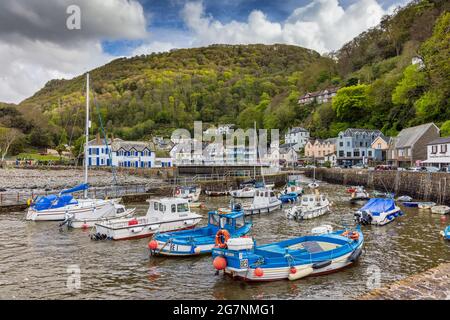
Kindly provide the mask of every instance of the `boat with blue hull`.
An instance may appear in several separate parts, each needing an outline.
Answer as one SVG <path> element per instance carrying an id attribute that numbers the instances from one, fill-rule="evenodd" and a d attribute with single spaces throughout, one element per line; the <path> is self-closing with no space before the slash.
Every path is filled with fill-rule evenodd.
<path id="1" fill-rule="evenodd" d="M 208 224 L 207 226 L 189 230 L 160 234 L 156 234 L 153 239 L 149 244 L 149 248 L 152 254 L 156 255 L 177 256 L 188 256 L 204 254 L 209 254 L 215 246 L 221 246 L 229 239 L 246 235 L 251 230 L 252 224 L 251 219 L 245 216 L 241 208 L 235 205 L 234 209 L 227 212 L 222 210 L 218 211 L 213 211 L 208 213 Z"/>
<path id="2" fill-rule="evenodd" d="M 283 194 L 279 196 L 279 201 L 280 199 L 282 203 L 290 203 L 297 202 L 299 197 L 299 194 L 298 194 L 294 192 L 291 193 Z"/>
<path id="3" fill-rule="evenodd" d="M 318 235 L 310 235 L 274 243 L 259 245 L 249 239 L 244 243 L 240 243 L 236 246 L 233 241 L 229 241 L 227 248 L 214 248 L 212 253 L 214 258 L 213 265 L 218 270 L 223 270 L 225 274 L 248 281 L 269 281 L 286 279 L 297 280 L 309 276 L 315 276 L 335 272 L 356 262 L 361 255 L 364 239 L 361 231 L 358 227 L 356 230 L 341 230 L 330 233 Z"/>
<path id="4" fill-rule="evenodd" d="M 442 236 L 445 238 L 443 239 L 450 240 L 450 226 L 447 226 L 445 230 L 443 231 L 442 232 Z"/>

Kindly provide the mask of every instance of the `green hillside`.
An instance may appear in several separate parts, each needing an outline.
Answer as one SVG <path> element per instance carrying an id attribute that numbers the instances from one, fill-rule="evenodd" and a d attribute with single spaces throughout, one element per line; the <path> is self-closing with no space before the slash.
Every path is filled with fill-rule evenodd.
<path id="1" fill-rule="evenodd" d="M 449 43 L 450 17 L 448 1 L 414 1 L 394 14 L 383 19 L 380 25 L 363 33 L 337 51 L 323 56 L 314 51 L 295 46 L 283 45 L 217 45 L 201 48 L 175 50 L 165 53 L 118 59 L 91 72 L 93 100 L 92 117 L 95 131 L 99 124 L 98 109 L 107 131 L 125 139 L 145 139 L 157 134 L 169 134 L 173 128 L 192 128 L 194 119 L 209 123 L 235 123 L 241 127 L 251 127 L 256 120 L 259 127 L 286 129 L 293 125 L 302 125 L 311 129 L 313 136 L 329 137 L 348 127 L 380 128 L 386 134 L 393 135 L 405 127 L 431 121 L 450 129 L 450 109 L 449 100 L 450 80 Z M 26 135 L 25 143 L 37 147 L 80 142 L 84 125 L 84 75 L 70 80 L 51 80 L 41 90 L 18 106 L 0 106 L 0 126 L 18 126 Z M 301 106 L 297 102 L 299 97 L 307 92 L 323 89 L 331 86 L 342 87 L 333 103 Z M 13 116 L 19 123 L 7 122 L 1 111 L 18 113 Z M 414 56 L 422 56 L 424 68 L 410 64 Z"/>

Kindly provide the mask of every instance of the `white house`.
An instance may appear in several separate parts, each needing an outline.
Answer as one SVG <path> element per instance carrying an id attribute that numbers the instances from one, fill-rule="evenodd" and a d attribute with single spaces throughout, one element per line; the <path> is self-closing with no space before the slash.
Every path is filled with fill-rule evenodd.
<path id="1" fill-rule="evenodd" d="M 440 168 L 450 166 L 450 137 L 445 138 L 440 138 L 432 141 L 427 144 L 427 160 L 423 161 L 424 164 L 431 166 L 439 167 Z"/>
<path id="2" fill-rule="evenodd" d="M 293 150 L 298 151 L 305 146 L 308 141 L 310 137 L 310 134 L 308 130 L 301 127 L 295 127 L 290 129 L 289 129 L 287 133 L 285 135 L 285 144 L 293 144 L 295 149 Z"/>
<path id="3" fill-rule="evenodd" d="M 163 158 L 161 159 L 156 158 L 155 154 L 151 149 L 150 143 L 137 141 L 126 141 L 119 139 L 107 139 L 106 144 L 104 139 L 100 139 L 98 135 L 96 139 L 89 141 L 88 146 L 88 165 L 92 167 L 111 166 L 119 167 L 136 168 L 170 167 L 173 165 L 172 160 Z"/>
<path id="4" fill-rule="evenodd" d="M 280 148 L 279 152 L 279 156 L 280 160 L 284 160 L 288 165 L 294 165 L 298 160 L 298 155 L 294 148 L 290 147 L 288 148 Z"/>

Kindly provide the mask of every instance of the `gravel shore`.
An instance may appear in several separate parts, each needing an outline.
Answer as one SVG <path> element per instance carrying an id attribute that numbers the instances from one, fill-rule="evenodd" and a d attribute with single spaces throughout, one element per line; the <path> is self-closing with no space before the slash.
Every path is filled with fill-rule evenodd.
<path id="1" fill-rule="evenodd" d="M 57 170 L 45 170 L 23 169 L 0 169 L 0 189 L 6 189 L 7 191 L 24 190 L 58 190 L 71 187 L 84 182 L 84 171 L 79 169 Z M 163 184 L 163 180 L 152 178 L 146 178 L 128 174 L 121 172 L 116 174 L 118 185 L 134 185 L 138 184 L 155 187 Z M 94 187 L 112 186 L 113 182 L 113 176 L 111 172 L 96 170 L 89 171 L 89 184 Z"/>

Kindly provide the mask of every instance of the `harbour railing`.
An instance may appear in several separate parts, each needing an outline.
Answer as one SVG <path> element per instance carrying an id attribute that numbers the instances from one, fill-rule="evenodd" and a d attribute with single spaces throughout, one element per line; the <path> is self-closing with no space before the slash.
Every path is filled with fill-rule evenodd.
<path id="1" fill-rule="evenodd" d="M 223 174 L 199 174 L 192 176 L 180 176 L 165 180 L 169 183 L 174 185 L 179 184 L 184 184 L 182 185 L 190 184 L 194 184 L 198 182 L 211 181 L 224 181 L 229 180 L 233 178 L 240 177 L 252 177 L 253 175 L 252 170 L 238 170 L 234 171 L 228 171 Z"/>

